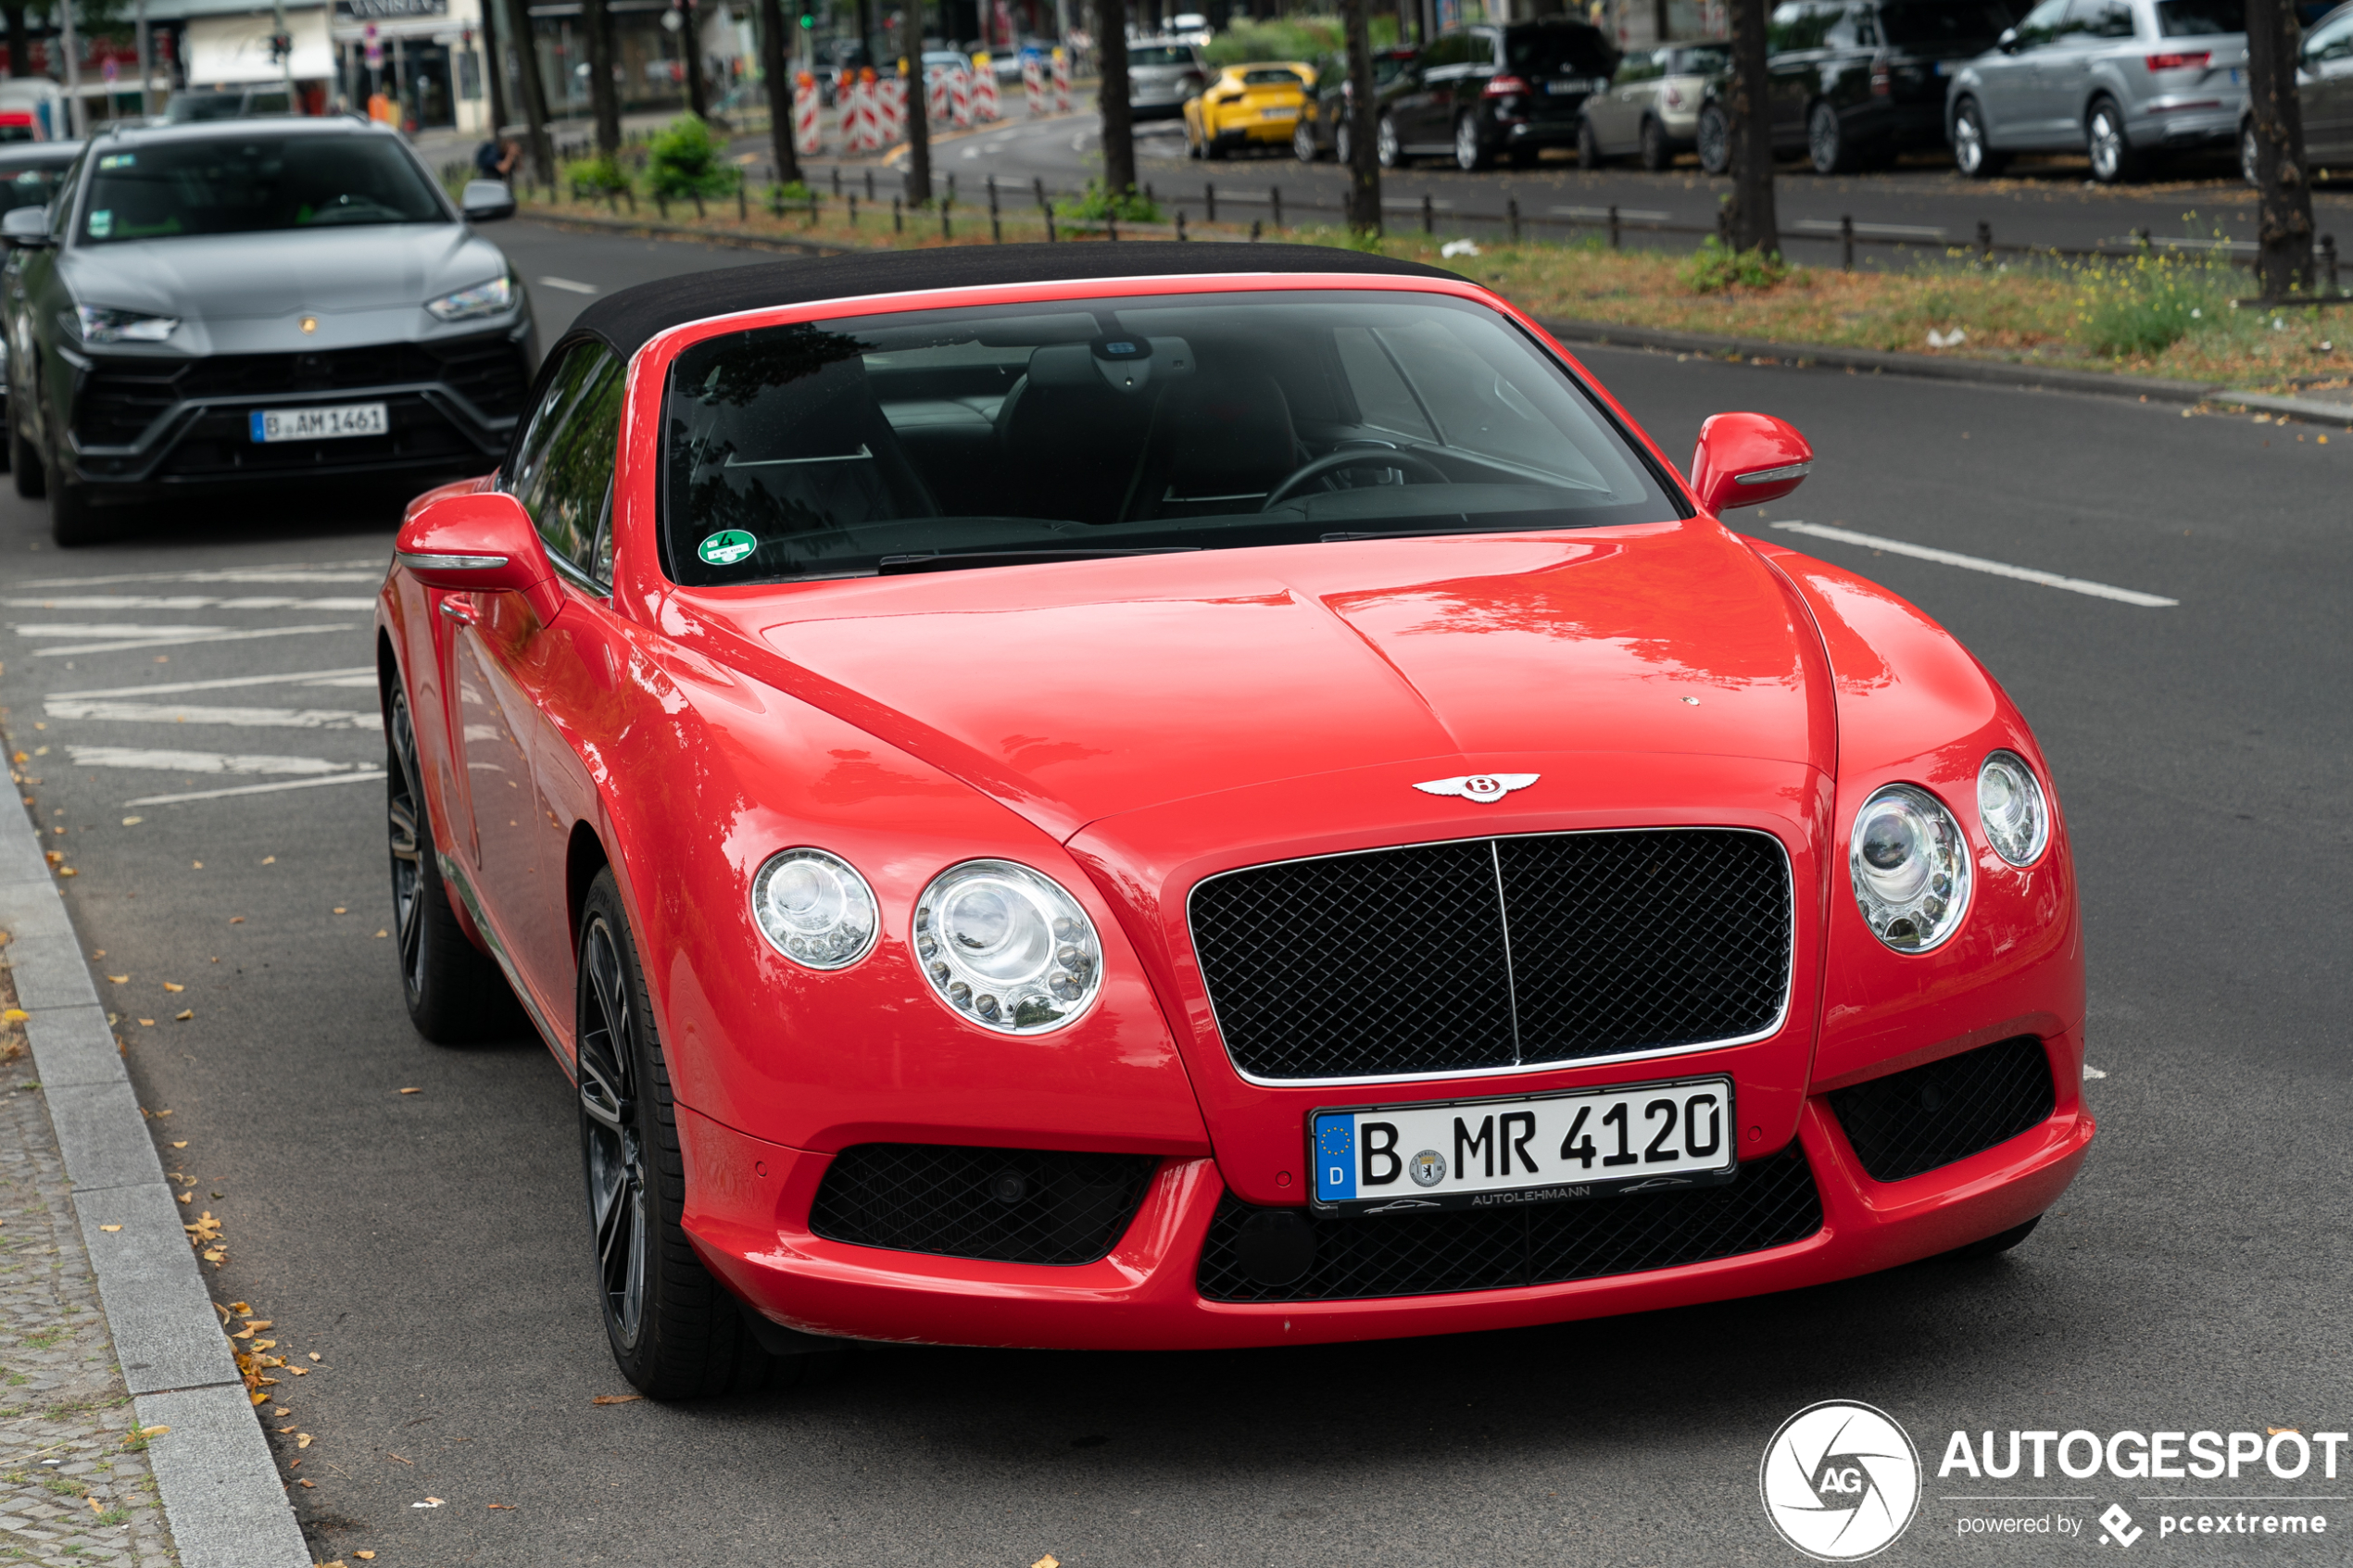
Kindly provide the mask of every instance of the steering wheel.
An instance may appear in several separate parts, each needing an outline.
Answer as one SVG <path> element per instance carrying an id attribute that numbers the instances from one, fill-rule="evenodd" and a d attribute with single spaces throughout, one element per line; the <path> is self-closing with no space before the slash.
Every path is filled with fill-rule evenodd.
<path id="1" fill-rule="evenodd" d="M 1382 448 L 1346 448 L 1310 461 L 1292 471 L 1271 491 L 1262 504 L 1262 511 L 1274 509 L 1302 489 L 1328 474 L 1352 468 L 1401 470 L 1423 483 L 1443 484 L 1453 483 L 1448 475 L 1428 459 L 1400 450 Z"/>

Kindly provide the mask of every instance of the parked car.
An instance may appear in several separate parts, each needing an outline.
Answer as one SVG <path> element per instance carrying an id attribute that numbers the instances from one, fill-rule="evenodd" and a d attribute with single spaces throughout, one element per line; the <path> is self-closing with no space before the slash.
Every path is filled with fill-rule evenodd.
<path id="1" fill-rule="evenodd" d="M 1170 34 L 1177 41 L 1205 47 L 1213 40 L 1214 32 L 1206 17 L 1199 13 L 1179 13 L 1170 18 Z"/>
<path id="2" fill-rule="evenodd" d="M 1617 63 L 1617 54 L 1600 29 L 1556 19 L 1505 26 L 1473 25 L 1443 31 L 1425 49 L 1408 87 L 1392 100 L 1379 121 L 1381 163 L 1395 168 L 1418 156 L 1449 156 L 1465 170 L 1487 168 L 1500 155 L 1517 165 L 1532 164 L 1545 146 L 1572 146 L 1576 144 L 1582 105 L 1590 94 L 1606 90 Z"/>
<path id="3" fill-rule="evenodd" d="M 1944 145 L 1946 83 L 1963 65 L 1989 50 L 2016 16 L 2002 0 L 1789 0 L 1774 8 L 1768 29 L 1769 119 L 1776 154 L 1802 153 L 1818 173 L 1830 174 L 1890 164 L 1904 151 Z M 1703 105 L 1696 140 L 1704 169 L 1722 173 L 1728 155 L 1729 125 L 1720 77 Z"/>
<path id="4" fill-rule="evenodd" d="M 0 212 L 47 207 L 85 144 L 79 141 L 20 141 L 0 144 Z M 0 420 L 5 420 L 6 406 L 5 385 L 8 336 L 0 330 Z M 20 253 L 9 251 L 6 270 L 12 270 L 21 266 Z M 0 471 L 6 468 L 6 446 L 0 444 Z"/>
<path id="5" fill-rule="evenodd" d="M 1193 44 L 1163 39 L 1131 44 L 1128 53 L 1129 98 L 1131 116 L 1137 119 L 1182 117 L 1187 101 L 1200 93 L 1214 74 Z"/>
<path id="6" fill-rule="evenodd" d="M 2152 159 L 2182 151 L 2236 147 L 2247 109 L 2244 0 L 2042 0 L 2016 28 L 2004 32 L 1996 47 L 1958 69 L 1949 87 L 1947 119 L 1957 164 L 1970 178 L 1995 175 L 2015 152 L 2086 151 L 2096 181 L 2112 184 L 2138 178 Z"/>
<path id="7" fill-rule="evenodd" d="M 1303 106 L 1293 132 L 1293 153 L 1302 162 L 1312 163 L 1328 156 L 1344 164 L 1351 160 L 1349 123 L 1344 107 L 1353 93 L 1343 61 L 1319 78 L 1316 91 Z M 1408 84 L 1418 50 L 1411 45 L 1376 50 L 1370 55 L 1376 87 L 1377 117 Z"/>
<path id="8" fill-rule="evenodd" d="M 1718 519 L 1790 495 L 1814 458 L 1801 434 L 1761 413 L 1710 418 L 1683 475 L 1537 325 L 1485 289 L 1431 267 L 1339 249 L 1143 243 L 873 254 L 736 268 L 623 289 L 590 304 L 553 351 L 524 433 L 495 471 L 420 496 L 403 520 L 375 610 L 397 987 L 421 1034 L 454 1045 L 535 1027 L 574 1087 L 580 1253 L 621 1375 L 656 1399 L 719 1394 L 839 1366 L 845 1341 L 1139 1350 L 1287 1346 L 1517 1327 L 1797 1290 L 1942 1255 L 1986 1257 L 2024 1241 L 2086 1159 L 2084 960 L 2069 826 L 2032 731 L 1999 684 L 1951 634 L 1882 586 Z M 1901 1286 L 1906 1313 L 1943 1288 L 1981 1296 L 1978 1276 L 1947 1273 Z M 1681 1357 L 1690 1323 L 1611 1338 Z M 1450 1349 L 1507 1375 L 1524 1343 Z"/>
<path id="9" fill-rule="evenodd" d="M 1315 67 L 1302 61 L 1239 64 L 1227 67 L 1206 89 L 1183 105 L 1188 154 L 1194 158 L 1221 159 L 1232 152 L 1251 147 L 1279 146 L 1292 143 L 1295 126 L 1318 78 Z"/>
<path id="10" fill-rule="evenodd" d="M 249 86 L 222 86 L 175 90 L 167 100 L 162 120 L 173 124 L 295 115 L 301 113 L 299 102 L 282 83 Z"/>
<path id="11" fill-rule="evenodd" d="M 53 140 L 72 136 L 69 108 L 62 90 L 57 83 L 44 77 L 20 77 L 0 82 L 0 144 Z"/>
<path id="12" fill-rule="evenodd" d="M 1651 171 L 1667 169 L 1678 153 L 1693 149 L 1708 82 L 1729 68 L 1729 47 L 1720 44 L 1674 44 L 1627 56 L 1620 61 L 1610 89 L 1586 97 L 1578 144 L 1579 165 L 1591 169 L 1614 157 L 1633 155 Z"/>
<path id="13" fill-rule="evenodd" d="M 2342 170 L 2353 165 L 2353 3 L 2331 11 L 2314 22 L 2302 40 L 2297 57 L 2297 82 L 2307 161 L 2311 168 Z M 2257 183 L 2255 138 L 2251 119 L 2243 118 L 2238 138 L 2241 172 L 2248 185 Z"/>
<path id="14" fill-rule="evenodd" d="M 454 205 L 397 133 L 347 117 L 118 129 L 94 139 L 49 208 L 21 207 L 0 220 L 15 254 L 5 271 L 8 450 L 19 495 L 48 498 L 56 542 L 71 546 L 100 537 L 132 507 L 159 500 L 306 485 L 413 484 L 477 470 L 505 449 L 530 387 L 536 351 L 529 300 L 503 254 L 471 225 L 514 212 L 513 194 L 497 182 L 473 182 Z"/>

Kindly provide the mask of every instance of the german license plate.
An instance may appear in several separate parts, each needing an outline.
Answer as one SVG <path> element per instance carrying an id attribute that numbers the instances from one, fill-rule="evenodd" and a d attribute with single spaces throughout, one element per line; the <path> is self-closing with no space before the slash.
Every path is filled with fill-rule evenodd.
<path id="1" fill-rule="evenodd" d="M 1310 1160 L 1315 1173 L 1313 1201 L 1317 1210 L 1378 1213 L 1491 1208 L 1701 1187 L 1730 1181 L 1737 1172 L 1732 1081 L 1717 1076 L 1530 1097 L 1316 1110 L 1310 1117 Z"/>
<path id="2" fill-rule="evenodd" d="M 1280 119 L 1296 119 L 1300 111 L 1295 107 L 1274 107 L 1261 110 L 1262 119 L 1270 120 Z"/>
<path id="3" fill-rule="evenodd" d="M 1581 79 L 1576 80 L 1548 82 L 1544 86 L 1548 95 L 1568 95 L 1585 93 L 1588 89 L 1588 83 Z"/>
<path id="4" fill-rule="evenodd" d="M 278 410 L 255 410 L 249 416 L 250 440 L 256 444 L 357 437 L 387 433 L 386 405 L 376 403 Z"/>

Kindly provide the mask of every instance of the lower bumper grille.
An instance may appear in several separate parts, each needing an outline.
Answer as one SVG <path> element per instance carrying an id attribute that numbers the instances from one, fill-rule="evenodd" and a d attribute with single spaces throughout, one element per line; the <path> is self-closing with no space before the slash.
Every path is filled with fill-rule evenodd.
<path id="1" fill-rule="evenodd" d="M 2051 1115 L 2057 1100 L 2046 1051 L 2038 1037 L 2020 1036 L 1833 1092 L 1827 1098 L 1859 1160 L 1873 1180 L 1884 1183 L 1906 1179 L 1978 1153 L 2027 1131 Z"/>
<path id="2" fill-rule="evenodd" d="M 832 1241 L 914 1252 L 1020 1263 L 1072 1265 L 1097 1261 L 1112 1249 L 1135 1214 L 1157 1161 L 1150 1156 L 892 1144 L 853 1145 L 835 1157 L 822 1183 L 811 1214 L 812 1232 Z"/>
<path id="3" fill-rule="evenodd" d="M 1645 1194 L 1518 1209 L 1365 1218 L 1331 1218 L 1302 1210 L 1259 1210 L 1225 1196 L 1213 1219 L 1197 1276 L 1200 1294 L 1209 1300 L 1239 1302 L 1315 1301 L 1430 1295 L 1559 1283 L 1667 1268 L 1753 1252 L 1802 1240 L 1822 1228 L 1819 1194 L 1801 1148 L 1794 1145 L 1782 1155 L 1744 1165 L 1733 1184 L 1690 1193 Z M 1256 1216 L 1283 1216 L 1288 1236 L 1268 1246 L 1267 1222 L 1251 1225 Z M 1305 1261 L 1305 1268 L 1285 1283 L 1270 1282 Z"/>

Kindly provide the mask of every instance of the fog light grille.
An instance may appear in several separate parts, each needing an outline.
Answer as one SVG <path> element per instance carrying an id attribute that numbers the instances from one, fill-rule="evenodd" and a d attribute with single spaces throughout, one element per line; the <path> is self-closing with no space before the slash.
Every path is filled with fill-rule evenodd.
<path id="1" fill-rule="evenodd" d="M 2049 1117 L 2055 1107 L 2055 1087 L 2045 1049 L 2038 1038 L 2029 1035 L 2006 1040 L 1922 1066 L 1834 1091 L 1827 1098 L 1867 1173 L 1879 1183 L 1900 1181 L 1954 1162 L 2018 1135 Z"/>
<path id="2" fill-rule="evenodd" d="M 853 1145 L 835 1157 L 820 1186 L 809 1221 L 813 1233 L 827 1239 L 862 1246 L 1000 1261 L 1061 1265 L 1092 1262 L 1107 1255 L 1132 1220 L 1157 1162 L 1151 1156 L 894 1144 Z"/>

